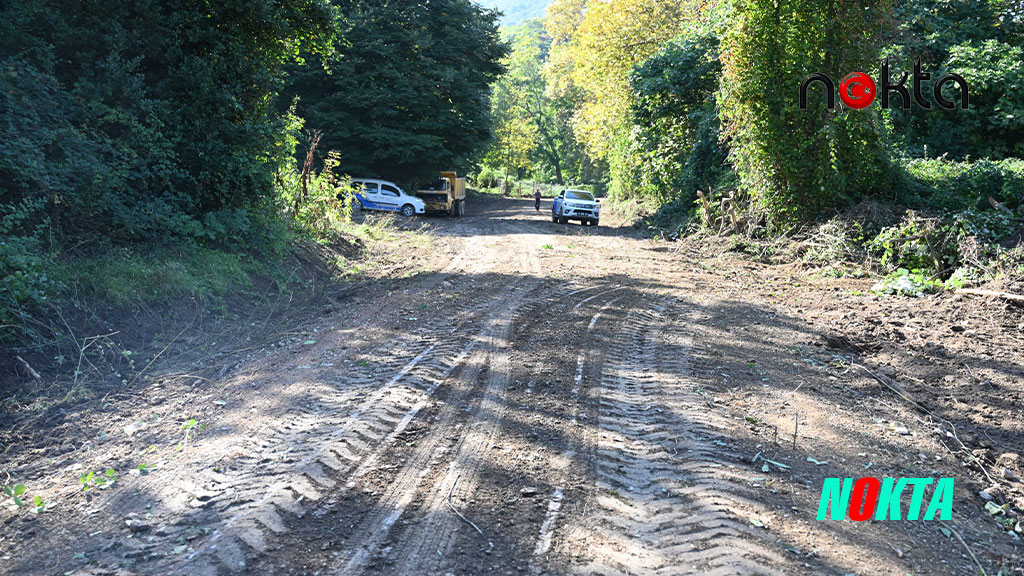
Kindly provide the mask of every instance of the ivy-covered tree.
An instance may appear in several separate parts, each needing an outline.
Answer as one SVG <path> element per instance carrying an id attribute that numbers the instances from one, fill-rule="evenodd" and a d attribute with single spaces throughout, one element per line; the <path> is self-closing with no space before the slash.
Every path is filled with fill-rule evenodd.
<path id="1" fill-rule="evenodd" d="M 773 226 L 820 214 L 866 194 L 890 190 L 888 154 L 884 146 L 878 104 L 861 110 L 827 108 L 823 89 L 812 89 L 808 110 L 799 108 L 798 93 L 801 83 L 812 73 L 825 73 L 837 81 L 852 71 L 877 70 L 880 32 L 893 24 L 889 3 L 864 0 L 735 0 L 724 37 L 722 55 L 724 75 L 720 100 L 724 131 L 729 140 L 731 159 L 737 170 L 742 188 L 758 202 Z"/>
<path id="2" fill-rule="evenodd" d="M 496 12 L 484 9 L 469 0 L 433 0 L 429 2 L 396 2 L 384 0 L 332 0 L 339 13 L 339 26 L 346 41 L 332 58 L 293 72 L 288 93 L 298 98 L 297 112 L 306 122 L 306 127 L 324 132 L 320 149 L 339 152 L 342 170 L 353 175 L 382 177 L 407 184 L 434 176 L 442 169 L 466 170 L 491 137 L 489 95 L 490 85 L 502 71 L 500 61 L 507 49 L 498 36 Z"/>

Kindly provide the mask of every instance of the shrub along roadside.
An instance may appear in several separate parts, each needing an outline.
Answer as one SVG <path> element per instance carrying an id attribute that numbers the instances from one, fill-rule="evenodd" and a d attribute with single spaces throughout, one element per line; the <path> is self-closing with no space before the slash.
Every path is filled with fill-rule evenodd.
<path id="1" fill-rule="evenodd" d="M 733 248 L 769 262 L 800 261 L 822 267 L 823 273 L 834 276 L 862 275 L 870 271 L 884 278 L 877 288 L 880 293 L 916 294 L 945 288 L 953 289 L 1003 276 L 1024 276 L 1024 247 L 1016 247 L 1024 233 L 1024 160 L 959 162 L 935 159 L 904 161 L 897 203 L 869 199 L 838 214 L 780 236 L 763 236 L 763 229 L 741 226 L 742 235 L 733 242 Z M 685 235 L 703 236 L 734 232 L 730 213 L 722 209 L 721 199 L 712 198 L 713 202 L 667 203 L 637 224 L 655 234 L 672 238 Z"/>

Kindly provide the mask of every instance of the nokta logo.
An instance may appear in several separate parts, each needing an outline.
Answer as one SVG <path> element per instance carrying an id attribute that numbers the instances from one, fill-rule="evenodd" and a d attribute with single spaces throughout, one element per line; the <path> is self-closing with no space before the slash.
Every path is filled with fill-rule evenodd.
<path id="1" fill-rule="evenodd" d="M 882 109 L 889 109 L 890 92 L 894 92 L 902 97 L 901 108 L 907 110 L 911 108 L 911 96 L 906 84 L 908 73 L 904 70 L 898 82 L 892 83 L 890 76 L 888 58 L 882 62 L 879 79 L 880 89 L 871 77 L 862 72 L 854 72 L 848 75 L 839 83 L 839 97 L 845 105 L 854 109 L 863 109 L 870 105 L 879 95 Z M 939 107 L 950 110 L 955 108 L 955 102 L 947 99 L 942 92 L 943 86 L 952 82 L 959 88 L 961 109 L 969 109 L 969 91 L 967 81 L 961 76 L 952 72 L 937 80 L 932 87 L 932 94 Z M 814 83 L 821 83 L 824 87 L 829 109 L 834 109 L 836 88 L 832 79 L 825 74 L 815 73 L 810 76 L 801 84 L 799 94 L 799 105 L 801 109 L 808 109 L 807 96 L 809 87 Z M 932 108 L 932 102 L 926 98 L 922 91 L 922 82 L 931 80 L 931 73 L 921 71 L 920 61 L 915 61 L 912 86 L 914 102 L 926 109 Z"/>
<path id="2" fill-rule="evenodd" d="M 904 519 L 901 513 L 902 495 L 906 488 L 912 486 L 909 504 L 906 509 L 905 520 L 916 520 L 920 518 L 926 487 L 934 483 L 935 487 L 923 516 L 923 520 L 933 520 L 938 512 L 940 520 L 951 520 L 954 483 L 953 478 L 919 478 L 886 478 L 881 480 L 871 477 L 864 477 L 855 481 L 851 478 L 844 478 L 840 484 L 840 478 L 826 478 L 823 485 L 816 520 L 824 520 L 830 510 L 830 520 L 844 520 L 863 521 L 873 518 L 877 520 L 899 520 Z"/>

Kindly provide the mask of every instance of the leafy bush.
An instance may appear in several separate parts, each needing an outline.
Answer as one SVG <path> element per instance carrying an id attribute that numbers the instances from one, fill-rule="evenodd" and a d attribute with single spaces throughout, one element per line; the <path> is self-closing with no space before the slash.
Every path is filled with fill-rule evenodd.
<path id="1" fill-rule="evenodd" d="M 871 289 L 872 293 L 880 296 L 888 294 L 910 296 L 918 296 L 939 290 L 943 287 L 943 283 L 929 277 L 927 271 L 916 269 L 910 270 L 899 268 L 875 284 Z"/>
<path id="2" fill-rule="evenodd" d="M 949 136 L 952 141 L 950 147 L 961 156 L 980 158 L 1024 157 L 1024 48 L 1007 44 L 994 39 L 952 45 L 945 68 L 960 73 L 968 83 L 970 89 L 971 107 L 967 110 L 957 110 L 955 130 Z"/>
<path id="3" fill-rule="evenodd" d="M 958 278 L 957 283 L 982 277 L 976 270 L 990 268 L 990 263 L 999 258 L 999 241 L 1020 228 L 1020 219 L 1007 209 L 983 209 L 970 208 L 940 216 L 927 217 L 910 210 L 899 224 L 885 228 L 868 243 L 868 248 L 879 260 L 882 267 L 891 270 L 904 269 L 926 271 L 934 278 Z"/>
<path id="4" fill-rule="evenodd" d="M 329 241 L 337 231 L 337 225 L 342 220 L 348 220 L 351 216 L 354 199 L 354 191 L 350 188 L 348 179 L 335 173 L 340 163 L 340 156 L 335 152 L 330 152 L 319 172 L 313 171 L 310 165 L 305 167 L 307 171 L 301 172 L 292 170 L 278 175 L 281 202 L 290 216 L 292 224 L 298 232 L 316 241 Z"/>
<path id="5" fill-rule="evenodd" d="M 500 178 L 500 172 L 489 165 L 485 165 L 480 168 L 474 179 L 474 183 L 477 187 L 486 188 L 491 188 L 496 187 Z"/>
<path id="6" fill-rule="evenodd" d="M 919 206 L 949 212 L 966 208 L 985 209 L 990 207 L 989 196 L 1010 210 L 1019 211 L 1024 203 L 1024 160 L 1012 159 L 997 161 L 982 160 L 971 162 L 960 162 L 937 159 L 933 160 L 910 160 L 906 165 L 906 171 L 909 178 L 910 202 Z"/>
<path id="7" fill-rule="evenodd" d="M 1019 3 L 1004 1 L 982 2 L 931 0 L 904 0 L 895 4 L 892 21 L 895 25 L 893 44 L 882 50 L 882 56 L 890 58 L 896 70 L 912 71 L 915 61 L 920 61 L 923 71 L 931 73 L 933 82 L 952 71 L 964 77 L 970 88 L 970 108 L 950 110 L 894 110 L 885 116 L 893 141 L 900 153 L 916 157 L 946 157 L 958 160 L 989 158 L 1024 157 L 1024 83 L 1024 23 L 1019 16 Z M 954 86 L 946 85 L 946 97 L 955 102 L 959 94 Z M 925 97 L 931 100 L 931 83 L 924 82 Z M 901 106 L 900 98 L 896 97 L 894 106 Z"/>

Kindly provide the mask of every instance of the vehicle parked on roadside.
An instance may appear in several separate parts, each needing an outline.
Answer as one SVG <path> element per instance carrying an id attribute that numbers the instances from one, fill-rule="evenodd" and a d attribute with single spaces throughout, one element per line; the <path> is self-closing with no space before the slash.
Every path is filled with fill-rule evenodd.
<path id="1" fill-rule="evenodd" d="M 598 226 L 599 222 L 599 215 L 600 209 L 599 202 L 589 191 L 565 189 L 552 201 L 552 222 L 564 224 L 571 220 L 579 220 L 582 225 Z"/>
<path id="2" fill-rule="evenodd" d="M 357 178 L 352 180 L 351 186 L 355 191 L 355 207 L 361 210 L 371 210 L 397 212 L 407 217 L 425 213 L 425 204 L 421 199 L 406 193 L 398 186 L 390 181 L 374 179 Z"/>
<path id="3" fill-rule="evenodd" d="M 444 171 L 440 173 L 440 178 L 427 184 L 417 187 L 416 195 L 426 203 L 426 210 L 433 212 L 442 212 L 455 217 L 464 216 L 465 212 L 466 188 L 466 177 L 458 177 L 455 171 Z"/>

